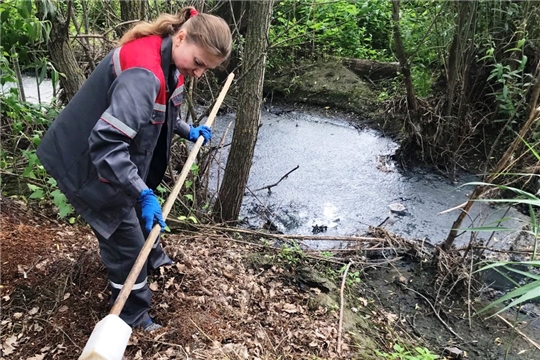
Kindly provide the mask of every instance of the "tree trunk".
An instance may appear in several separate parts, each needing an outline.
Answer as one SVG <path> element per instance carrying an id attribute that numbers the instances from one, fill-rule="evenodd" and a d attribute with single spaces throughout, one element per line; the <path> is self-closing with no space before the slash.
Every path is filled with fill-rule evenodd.
<path id="1" fill-rule="evenodd" d="M 456 86 L 464 80 L 464 73 L 469 65 L 468 52 L 468 42 L 471 30 L 472 30 L 476 16 L 477 4 L 467 1 L 455 2 L 457 9 L 457 15 L 456 26 L 446 65 L 447 69 L 447 91 L 448 97 L 447 102 L 446 117 L 452 116 L 456 90 Z"/>
<path id="2" fill-rule="evenodd" d="M 138 0 L 120 0 L 120 9 L 122 22 L 126 22 L 136 20 L 143 20 L 145 17 L 145 2 Z M 131 23 L 122 26 L 117 29 L 119 36 L 123 35 L 133 24 Z"/>
<path id="3" fill-rule="evenodd" d="M 237 111 L 235 128 L 230 152 L 223 179 L 214 208 L 214 217 L 219 221 L 236 221 L 238 218 L 252 162 L 258 131 L 261 113 L 262 93 L 268 44 L 267 40 L 272 12 L 273 1 L 257 1 L 249 2 L 247 16 L 248 23 L 244 61 L 241 77 L 238 82 L 240 92 L 238 100 L 239 107 Z"/>
<path id="4" fill-rule="evenodd" d="M 396 55 L 399 61 L 402 73 L 404 77 L 407 95 L 407 101 L 408 107 L 413 113 L 413 118 L 416 118 L 418 107 L 417 101 L 414 88 L 412 81 L 410 67 L 407 60 L 402 41 L 400 32 L 399 21 L 400 17 L 399 16 L 400 0 L 392 0 L 393 8 L 392 16 L 393 22 L 393 39 L 394 37 Z"/>
<path id="5" fill-rule="evenodd" d="M 69 17 L 71 2 L 68 3 L 68 19 L 62 14 L 62 10 L 57 6 L 54 13 L 49 12 L 45 15 L 43 11 L 43 5 L 41 1 L 37 1 L 38 14 L 39 18 L 49 20 L 51 24 L 50 38 L 47 44 L 50 57 L 53 64 L 58 72 L 64 75 L 60 77 L 60 85 L 64 92 L 62 99 L 63 102 L 69 102 L 85 81 L 85 77 L 77 61 L 70 44 L 69 39 Z"/>

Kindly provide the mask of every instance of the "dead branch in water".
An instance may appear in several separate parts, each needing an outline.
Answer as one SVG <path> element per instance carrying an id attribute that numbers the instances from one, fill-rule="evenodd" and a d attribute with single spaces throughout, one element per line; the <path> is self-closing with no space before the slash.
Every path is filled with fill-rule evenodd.
<path id="1" fill-rule="evenodd" d="M 271 192 L 271 188 L 276 186 L 283 180 L 287 178 L 289 174 L 290 174 L 299 168 L 299 165 L 297 165 L 297 166 L 288 172 L 284 175 L 274 184 L 270 185 L 254 190 L 252 191 L 258 191 L 266 189 L 268 189 L 269 192 Z"/>

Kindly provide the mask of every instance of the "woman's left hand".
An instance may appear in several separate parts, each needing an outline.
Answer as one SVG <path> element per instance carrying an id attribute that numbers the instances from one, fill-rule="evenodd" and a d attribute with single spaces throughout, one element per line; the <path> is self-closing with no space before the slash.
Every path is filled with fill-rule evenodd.
<path id="1" fill-rule="evenodd" d="M 190 124 L 190 129 L 188 137 L 188 141 L 189 140 L 193 142 L 196 142 L 200 136 L 203 136 L 204 140 L 203 145 L 204 145 L 211 139 L 212 135 L 211 129 L 207 126 L 200 126 L 194 127 Z"/>

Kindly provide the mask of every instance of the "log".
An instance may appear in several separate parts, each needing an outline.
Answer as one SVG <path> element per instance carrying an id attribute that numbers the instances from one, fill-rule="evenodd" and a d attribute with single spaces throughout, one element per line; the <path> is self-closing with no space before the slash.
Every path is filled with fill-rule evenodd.
<path id="1" fill-rule="evenodd" d="M 381 62 L 370 60 L 359 59 L 349 58 L 341 58 L 342 65 L 346 67 L 352 71 L 360 77 L 364 77 L 372 80 L 376 80 L 392 78 L 398 76 L 399 66 L 399 62 Z"/>

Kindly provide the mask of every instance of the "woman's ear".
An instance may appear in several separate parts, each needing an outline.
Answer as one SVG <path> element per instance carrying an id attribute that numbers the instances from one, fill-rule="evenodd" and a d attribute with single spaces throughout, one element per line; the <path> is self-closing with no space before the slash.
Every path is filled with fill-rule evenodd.
<path id="1" fill-rule="evenodd" d="M 179 43 L 184 40 L 185 40 L 186 36 L 186 33 L 184 29 L 181 29 L 177 32 L 176 37 L 177 43 Z"/>

